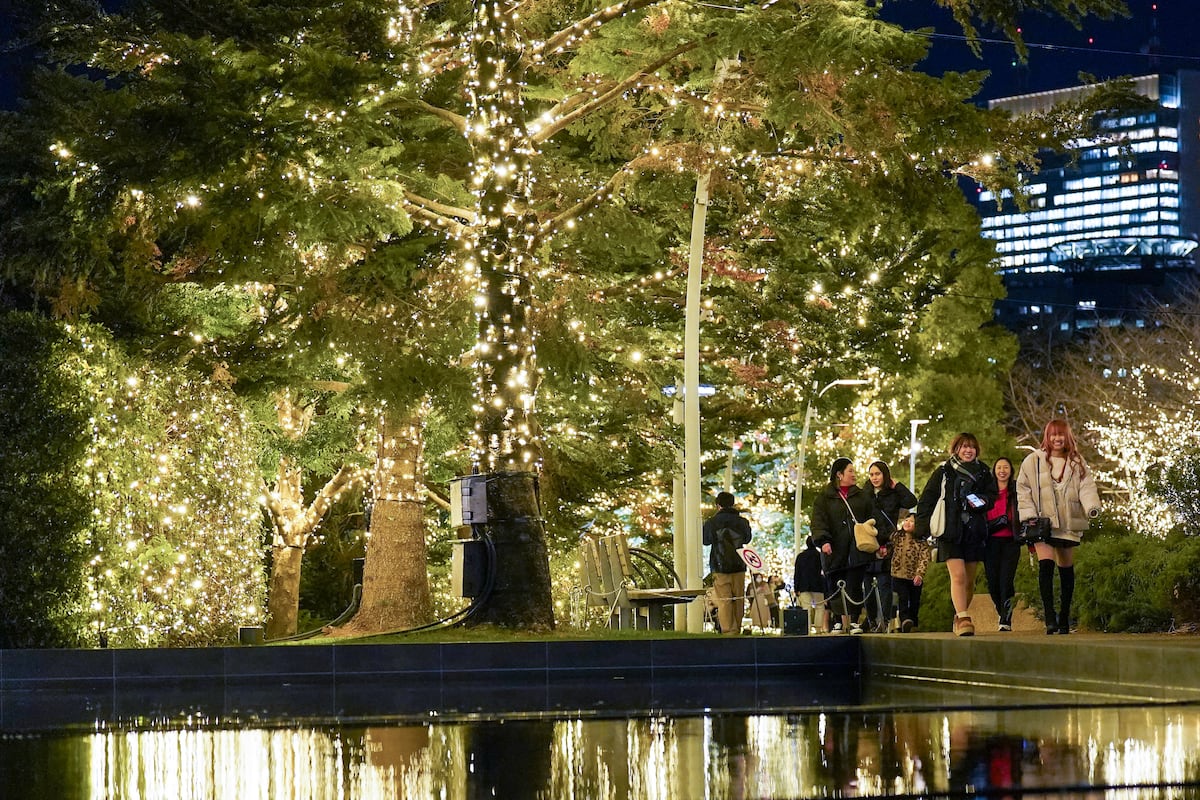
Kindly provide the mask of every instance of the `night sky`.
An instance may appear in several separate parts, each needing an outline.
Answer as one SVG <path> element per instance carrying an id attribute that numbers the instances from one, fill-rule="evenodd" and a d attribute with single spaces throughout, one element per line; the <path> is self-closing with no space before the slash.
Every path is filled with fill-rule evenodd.
<path id="1" fill-rule="evenodd" d="M 1013 47 L 994 31 L 980 30 L 981 36 L 994 40 L 983 43 L 982 60 L 973 56 L 962 39 L 960 30 L 947 13 L 937 8 L 933 0 L 882 0 L 883 17 L 910 27 L 932 27 L 935 33 L 932 55 L 923 68 L 936 74 L 944 70 L 988 69 L 992 73 L 985 85 L 982 100 L 1006 95 L 1075 85 L 1078 72 L 1087 72 L 1100 78 L 1188 68 L 1200 70 L 1200 0 L 1127 0 L 1132 17 L 1111 22 L 1089 21 L 1079 30 L 1043 15 L 1028 14 L 1022 29 L 1030 48 L 1028 64 L 1016 64 Z M 24 58 L 23 53 L 0 52 L 0 108 L 13 108 Z M 0 0 L 0 40 L 7 39 L 11 29 L 4 11 L 15 3 L 35 0 Z M 106 6 L 120 5 L 114 0 L 104 0 Z"/>
<path id="2" fill-rule="evenodd" d="M 1029 49 L 1028 62 L 1018 64 L 1013 46 L 997 32 L 980 29 L 980 36 L 988 40 L 982 44 L 981 58 L 973 55 L 963 39 L 960 27 L 930 0 L 887 0 L 883 5 L 883 16 L 908 28 L 931 27 L 935 33 L 930 59 L 921 67 L 934 75 L 948 69 L 963 71 L 983 69 L 992 72 L 984 85 L 981 100 L 1077 85 L 1080 71 L 1102 78 L 1200 68 L 1200 0 L 1127 0 L 1131 17 L 1107 21 L 1088 20 L 1079 31 L 1068 23 L 1043 15 L 1027 14 L 1021 30 Z"/>

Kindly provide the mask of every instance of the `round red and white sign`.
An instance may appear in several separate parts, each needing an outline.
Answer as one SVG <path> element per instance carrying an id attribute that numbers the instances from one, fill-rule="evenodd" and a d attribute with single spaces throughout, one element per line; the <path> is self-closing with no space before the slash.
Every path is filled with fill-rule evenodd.
<path id="1" fill-rule="evenodd" d="M 761 571 L 764 563 L 761 557 L 752 549 L 748 547 L 744 547 L 736 550 L 751 571 Z"/>

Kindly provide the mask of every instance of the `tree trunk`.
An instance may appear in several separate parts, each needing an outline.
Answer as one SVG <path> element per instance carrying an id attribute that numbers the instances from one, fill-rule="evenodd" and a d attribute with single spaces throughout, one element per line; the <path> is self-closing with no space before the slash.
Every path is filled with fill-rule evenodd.
<path id="1" fill-rule="evenodd" d="M 331 631 L 334 635 L 357 635 L 415 627 L 432 621 L 432 603 L 428 578 L 425 538 L 422 453 L 423 435 L 419 415 L 415 414 L 401 424 L 383 423 L 375 471 L 375 501 L 371 515 L 360 608 L 350 623 Z"/>
<path id="2" fill-rule="evenodd" d="M 551 591 L 551 582 L 537 475 L 531 473 L 497 473 L 489 476 L 487 484 L 488 520 L 485 530 L 492 540 L 496 556 L 494 584 L 490 594 L 467 622 L 468 626 L 488 623 L 510 628 L 551 629 L 555 624 Z"/>
<path id="3" fill-rule="evenodd" d="M 524 81 L 522 55 L 526 48 L 515 25 L 508 24 L 509 7 L 496 0 L 474 0 L 470 49 L 472 65 L 479 77 L 471 83 L 468 141 L 472 151 L 477 200 L 475 222 L 465 238 L 464 261 L 473 267 L 480 305 L 475 360 L 476 388 L 476 428 L 472 447 L 476 470 L 489 474 L 487 529 L 495 545 L 497 566 L 492 594 L 468 624 L 487 622 L 514 628 L 548 628 L 554 625 L 547 550 L 535 472 L 542 461 L 534 408 L 538 382 L 533 330 L 527 319 L 534 299 L 530 279 L 537 270 L 537 235 L 540 225 L 531 205 L 534 178 L 531 163 L 538 154 L 518 88 Z"/>
<path id="4" fill-rule="evenodd" d="M 272 548 L 273 559 L 269 586 L 268 605 L 268 616 L 265 634 L 267 640 L 296 634 L 298 614 L 300 578 L 303 547 L 286 545 L 278 546 Z"/>
<path id="5" fill-rule="evenodd" d="M 274 530 L 268 601 L 268 613 L 265 633 L 267 640 L 297 634 L 297 626 L 302 559 L 310 538 L 338 495 L 359 477 L 355 467 L 344 466 L 326 483 L 307 507 L 304 502 L 302 469 L 292 458 L 283 457 L 279 462 L 274 489 L 265 492 L 265 502 Z M 276 398 L 276 408 L 280 427 L 289 438 L 297 439 L 307 433 L 315 409 L 297 405 L 285 391 Z"/>

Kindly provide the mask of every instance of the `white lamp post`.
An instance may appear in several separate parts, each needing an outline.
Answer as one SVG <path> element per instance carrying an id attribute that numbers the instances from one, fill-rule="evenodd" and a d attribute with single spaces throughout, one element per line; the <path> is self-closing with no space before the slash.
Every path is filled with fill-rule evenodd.
<path id="1" fill-rule="evenodd" d="M 801 533 L 801 520 L 803 497 L 803 488 L 805 477 L 805 456 L 806 444 L 814 412 L 813 404 L 814 399 L 818 399 L 827 391 L 835 386 L 862 385 L 870 383 L 865 379 L 838 379 L 827 384 L 817 392 L 817 382 L 812 385 L 816 396 L 810 396 L 806 410 L 798 449 L 797 470 L 797 480 L 794 509 L 794 523 L 795 553 L 800 553 L 803 549 L 804 543 Z"/>
<path id="2" fill-rule="evenodd" d="M 915 477 L 916 455 L 921 447 L 917 437 L 918 427 L 929 422 L 929 419 L 915 419 L 910 421 L 910 480 L 908 488 L 912 492 L 917 493 L 915 482 Z"/>

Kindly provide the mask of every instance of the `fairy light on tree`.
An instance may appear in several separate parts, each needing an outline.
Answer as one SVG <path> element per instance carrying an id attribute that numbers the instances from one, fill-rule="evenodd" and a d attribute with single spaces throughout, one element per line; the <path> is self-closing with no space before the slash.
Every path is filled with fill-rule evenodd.
<path id="1" fill-rule="evenodd" d="M 471 63 L 467 83 L 471 112 L 467 119 L 467 137 L 472 155 L 471 182 L 476 202 L 475 220 L 463 244 L 468 266 L 472 269 L 477 295 L 478 339 L 475 347 L 477 416 L 473 459 L 485 473 L 535 470 L 539 465 L 539 448 L 529 422 L 537 386 L 534 340 L 528 318 L 532 294 L 529 280 L 536 267 L 532 246 L 539 224 L 530 207 L 533 181 L 529 159 L 535 154 L 521 94 L 524 81 L 521 59 L 524 48 L 507 5 L 497 2 L 475 2 L 470 40 Z"/>
<path id="2" fill-rule="evenodd" d="M 262 516 L 258 506 L 256 450 L 248 419 L 232 394 L 219 385 L 183 373 L 129 364 L 98 333 L 76 332 L 81 353 L 73 365 L 94 405 L 87 456 L 80 477 L 93 502 L 87 545 L 92 555 L 87 576 L 93 626 L 111 644 L 121 646 L 208 645 L 234 640 L 238 626 L 261 623 L 265 593 L 262 540 Z"/>

